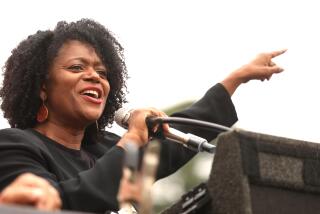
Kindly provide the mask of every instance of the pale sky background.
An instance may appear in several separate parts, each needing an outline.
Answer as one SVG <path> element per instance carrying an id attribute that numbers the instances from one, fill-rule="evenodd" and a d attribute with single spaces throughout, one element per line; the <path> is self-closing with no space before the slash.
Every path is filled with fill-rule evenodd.
<path id="1" fill-rule="evenodd" d="M 318 2 L 309 0 L 237 0 L 203 1 L 199 0 L 189 1 L 162 0 L 157 1 L 147 0 L 116 0 L 112 1 L 104 0 L 70 0 L 40 1 L 32 0 L 24 1 L 12 0 L 8 1 L 0 1 L 0 25 L 1 29 L 0 52 L 0 65 L 2 66 L 12 50 L 23 39 L 39 30 L 53 29 L 56 23 L 61 20 L 73 21 L 84 17 L 94 19 L 109 28 L 117 37 L 124 48 L 130 78 L 129 83 L 129 100 L 132 106 L 151 106 L 162 108 L 170 106 L 182 101 L 200 98 L 209 87 L 220 81 L 232 71 L 254 58 L 257 53 L 287 48 L 287 53 L 273 60 L 285 69 L 284 73 L 275 76 L 268 82 L 252 81 L 240 87 L 232 98 L 235 104 L 239 118 L 239 126 L 247 130 L 309 141 L 320 142 L 320 128 L 318 124 L 320 117 L 320 105 L 318 99 L 320 88 L 318 83 L 320 60 L 320 16 Z M 1 128 L 9 127 L 5 120 L 0 118 Z"/>

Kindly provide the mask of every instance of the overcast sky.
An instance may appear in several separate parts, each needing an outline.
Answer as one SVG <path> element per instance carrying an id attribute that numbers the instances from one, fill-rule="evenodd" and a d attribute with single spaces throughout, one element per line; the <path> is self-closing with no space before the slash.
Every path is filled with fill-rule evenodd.
<path id="1" fill-rule="evenodd" d="M 42 1 L 31 0 L 25 1 L 0 1 L 0 25 L 1 29 L 0 52 L 0 63 L 2 67 L 13 48 L 23 39 L 39 30 L 52 29 L 59 20 L 73 21 L 82 18 L 92 18 L 109 28 L 117 37 L 125 49 L 125 55 L 130 77 L 129 84 L 129 100 L 133 106 L 151 106 L 163 108 L 182 101 L 200 98 L 209 87 L 220 81 L 230 72 L 249 61 L 257 54 L 262 52 L 288 48 L 288 52 L 274 61 L 285 69 L 284 73 L 275 76 L 268 82 L 253 81 L 241 86 L 233 97 L 239 116 L 239 126 L 247 130 L 310 141 L 320 142 L 320 127 L 318 127 L 320 105 L 318 99 L 320 88 L 318 83 L 320 39 L 319 23 L 320 15 L 317 0 L 285 0 L 252 0 L 190 1 L 184 0 L 178 1 L 172 0 L 150 1 L 131 0 L 123 1 L 94 0 Z M 9 127 L 4 119 L 0 119 L 1 128 Z"/>

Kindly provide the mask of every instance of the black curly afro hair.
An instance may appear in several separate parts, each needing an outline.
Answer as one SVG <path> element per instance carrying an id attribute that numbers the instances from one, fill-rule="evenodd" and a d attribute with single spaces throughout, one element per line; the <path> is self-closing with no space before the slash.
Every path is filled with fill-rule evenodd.
<path id="1" fill-rule="evenodd" d="M 113 122 L 115 111 L 121 107 L 125 101 L 125 95 L 127 91 L 126 85 L 126 81 L 128 77 L 123 55 L 123 49 L 111 32 L 102 25 L 90 19 L 81 19 L 80 21 L 68 23 L 64 21 L 59 22 L 53 31 L 49 30 L 45 31 L 39 31 L 25 39 L 15 48 L 3 67 L 4 77 L 2 88 L 0 90 L 0 96 L 2 100 L 1 108 L 4 112 L 4 116 L 12 127 L 23 129 L 34 127 L 37 123 L 36 116 L 39 108 L 42 102 L 39 95 L 41 87 L 48 75 L 48 69 L 62 46 L 67 40 L 76 40 L 90 44 L 94 49 L 104 64 L 109 70 L 108 79 L 110 86 L 110 91 L 108 97 L 106 106 L 102 115 L 98 121 L 99 132 Z M 96 124 L 93 124 L 86 129 L 86 136 L 91 132 L 97 133 Z"/>

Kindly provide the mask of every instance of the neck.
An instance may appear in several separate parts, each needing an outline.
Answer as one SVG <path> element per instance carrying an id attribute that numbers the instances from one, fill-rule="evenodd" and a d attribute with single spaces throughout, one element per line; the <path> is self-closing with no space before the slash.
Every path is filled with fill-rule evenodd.
<path id="1" fill-rule="evenodd" d="M 81 144 L 84 134 L 84 127 L 83 129 L 79 129 L 68 127 L 62 126 L 59 124 L 54 123 L 49 121 L 47 121 L 47 122 L 39 124 L 33 128 L 49 138 L 66 147 L 71 149 L 80 150 L 81 146 Z"/>

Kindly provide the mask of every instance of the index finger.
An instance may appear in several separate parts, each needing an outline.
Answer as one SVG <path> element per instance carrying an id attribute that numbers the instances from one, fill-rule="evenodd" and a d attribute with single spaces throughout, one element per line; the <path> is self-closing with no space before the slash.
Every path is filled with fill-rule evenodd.
<path id="1" fill-rule="evenodd" d="M 288 49 L 283 49 L 283 50 L 271 52 L 271 58 L 273 58 L 282 54 L 286 52 L 287 50 Z"/>
<path id="2" fill-rule="evenodd" d="M 168 132 L 170 127 L 168 123 L 164 123 L 163 122 L 162 127 L 165 132 Z M 162 111 L 161 117 L 165 117 L 163 118 L 169 117 L 163 112 Z"/>

